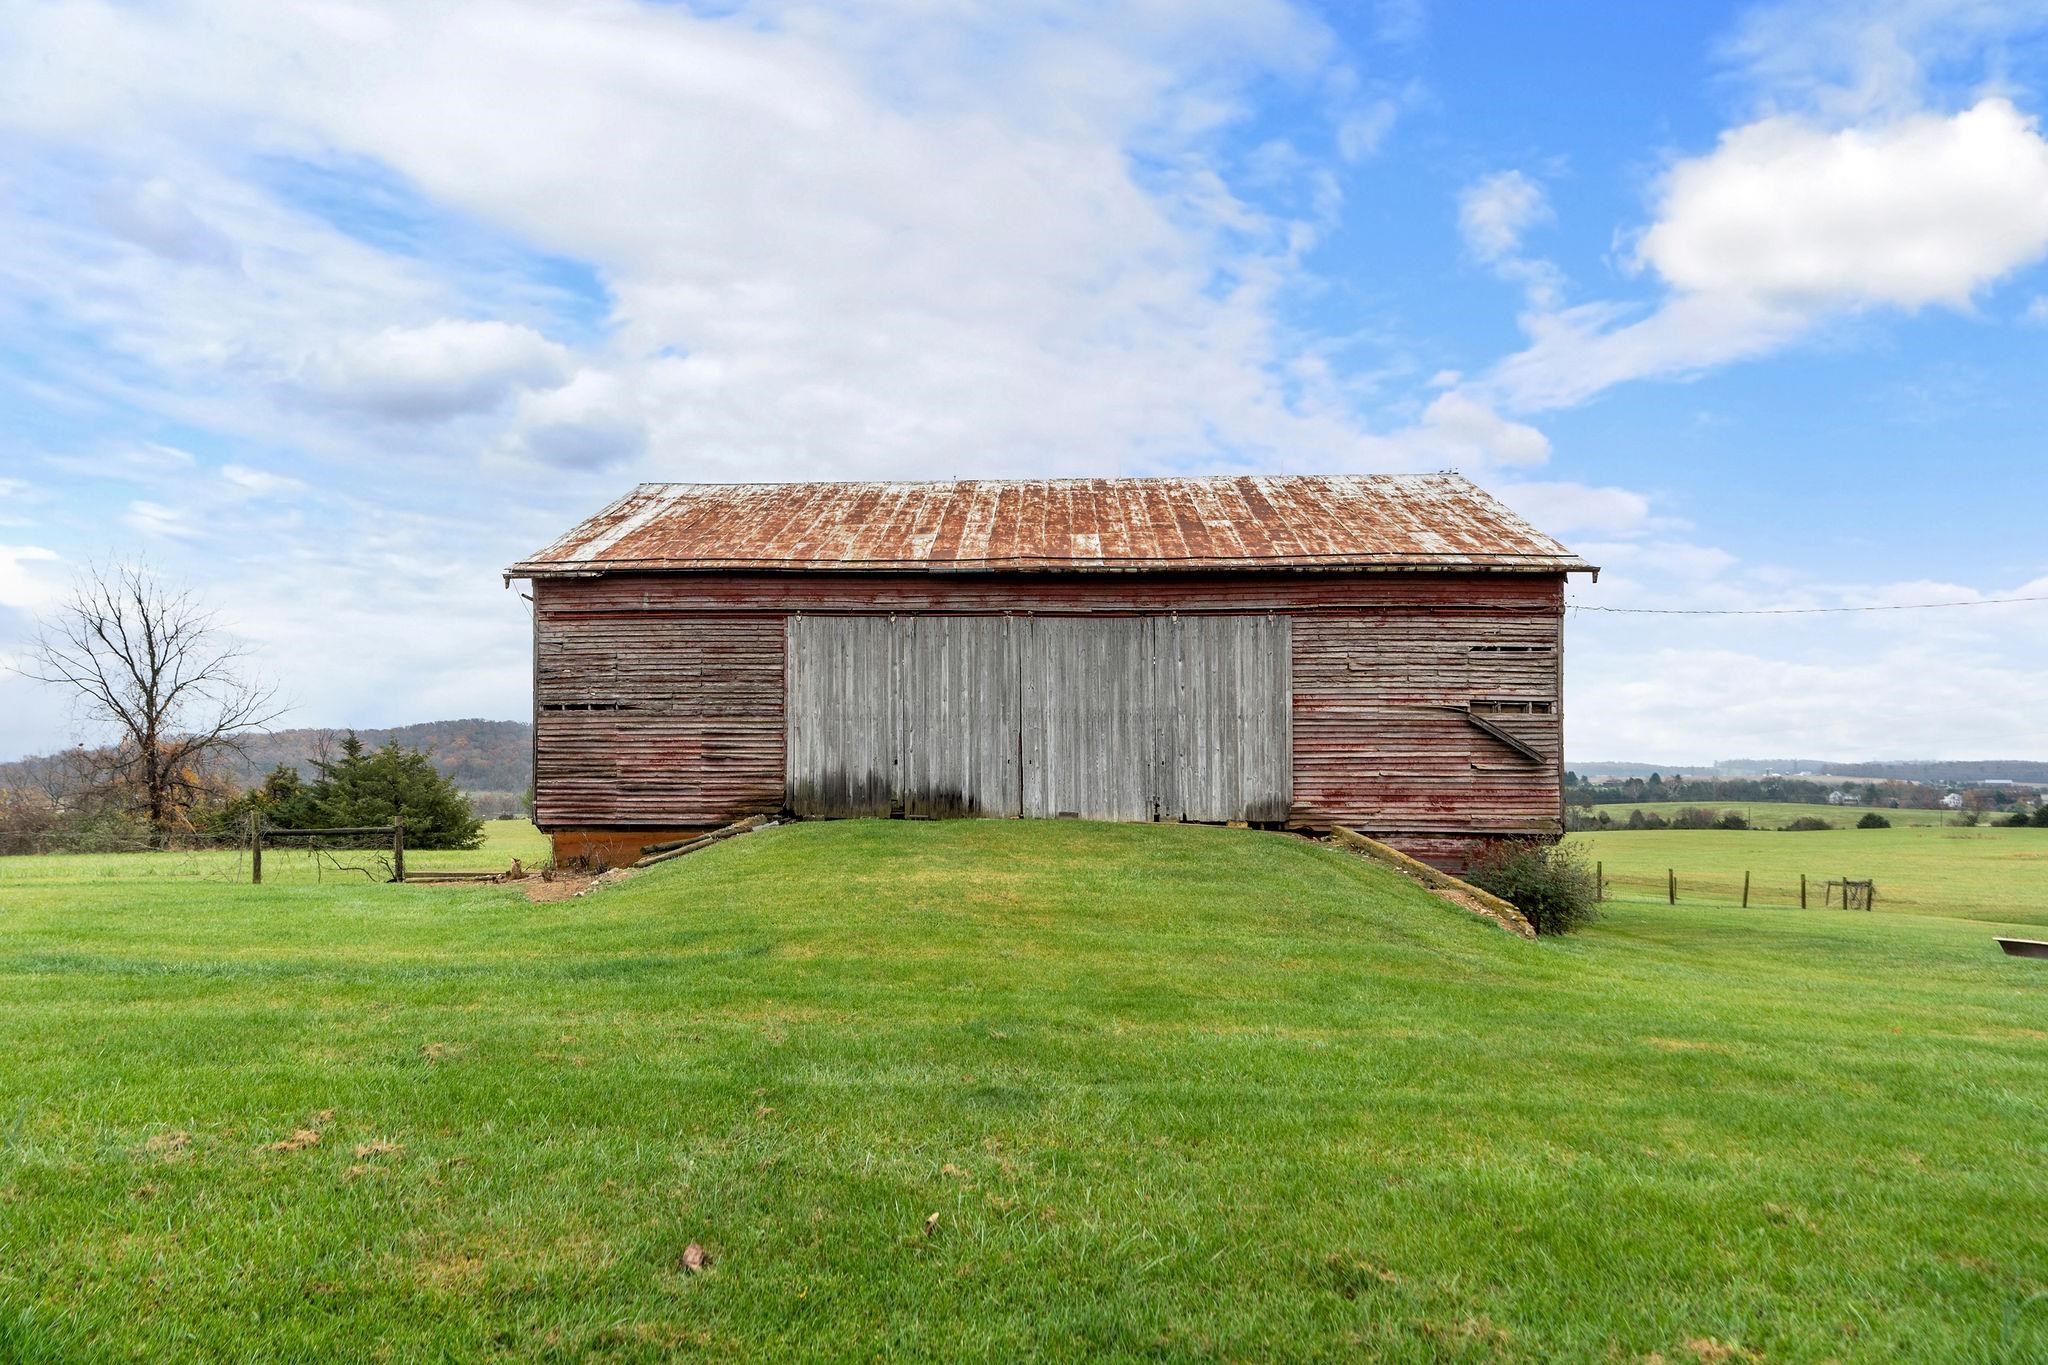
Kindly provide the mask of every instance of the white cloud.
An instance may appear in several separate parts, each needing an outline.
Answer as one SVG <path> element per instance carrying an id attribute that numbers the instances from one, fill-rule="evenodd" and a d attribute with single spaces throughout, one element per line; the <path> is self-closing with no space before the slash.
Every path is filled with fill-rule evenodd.
<path id="1" fill-rule="evenodd" d="M 1463 391 L 1451 390 L 1438 395 L 1423 412 L 1420 422 L 1392 439 L 1407 455 L 1409 465 L 1435 462 L 1462 466 L 1523 467 L 1544 463 L 1550 453 L 1550 441 L 1533 426 L 1505 419 L 1485 403 Z"/>
<path id="2" fill-rule="evenodd" d="M 736 14 L 606 0 L 569 7 L 518 0 L 293 5 L 214 0 L 157 8 L 85 1 L 7 10 L 0 22 L 0 306 L 62 321 L 37 361 L 66 402 L 143 430 L 187 431 L 199 464 L 145 469 L 86 452 L 76 474 L 135 483 L 77 546 L 106 531 L 150 537 L 153 552 L 231 606 L 315 719 L 363 718 L 366 705 L 518 713 L 526 675 L 518 599 L 495 595 L 497 570 L 631 479 L 1122 472 L 1258 467 L 1363 469 L 1531 459 L 1541 434 L 1454 404 L 1398 431 L 1286 321 L 1308 248 L 1337 216 L 1336 157 L 1370 152 L 1403 96 L 1348 74 L 1329 28 L 1285 0 L 832 7 L 754 0 Z M 1327 128 L 1292 130 L 1327 156 L 1270 159 L 1285 183 L 1250 201 L 1232 178 L 1260 96 L 1278 85 L 1325 114 Z M 386 584 L 437 585 L 390 608 L 418 626 L 394 640 L 385 611 L 342 610 L 337 584 L 377 601 Z M 421 505 L 461 510 L 404 521 L 354 493 L 397 475 Z"/>
<path id="3" fill-rule="evenodd" d="M 1394 127 L 1400 112 L 1400 106 L 1392 99 L 1377 99 L 1355 109 L 1338 119 L 1336 138 L 1339 154 L 1345 161 L 1356 162 L 1377 153 Z"/>
<path id="4" fill-rule="evenodd" d="M 609 292 L 608 334 L 565 365 L 610 374 L 647 423 L 644 441 L 580 421 L 532 423 L 548 404 L 508 403 L 509 433 L 450 431 L 445 452 L 515 447 L 591 466 L 641 458 L 644 472 L 853 473 L 1058 472 L 1236 462 L 1350 467 L 1402 457 L 1341 384 L 1298 366 L 1305 343 L 1278 320 L 1335 193 L 1323 167 L 1301 172 L 1313 189 L 1300 217 L 1253 206 L 1217 174 L 1219 137 L 1245 117 L 1254 84 L 1277 79 L 1332 98 L 1332 140 L 1358 156 L 1383 132 L 1393 107 L 1342 71 L 1325 27 L 1279 0 L 1164 7 L 1039 6 L 850 13 L 769 5 L 745 22 L 611 0 L 574 7 L 468 0 L 423 10 L 350 2 L 315 8 L 204 0 L 182 10 L 142 11 L 91 4 L 27 12 L 6 52 L 63 52 L 64 63 L 0 60 L 0 120 L 95 149 L 155 143 L 157 127 L 248 138 L 285 157 L 379 168 L 443 209 L 596 269 Z M 253 412 L 246 393 L 310 391 L 342 410 L 424 422 L 487 415 L 558 361 L 504 313 L 496 340 L 424 347 L 450 316 L 489 317 L 418 266 L 280 208 L 197 138 L 177 146 L 179 195 L 238 244 L 249 284 L 206 299 L 165 261 L 113 257 L 84 281 L 22 283 L 99 317 L 121 347 L 182 374 L 176 403 L 269 440 L 292 428 L 291 414 Z M 82 253 L 67 239 L 28 255 L 38 278 Z"/>
<path id="5" fill-rule="evenodd" d="M 221 478 L 235 495 L 257 498 L 275 497 L 310 492 L 309 485 L 298 479 L 238 464 L 231 463 L 222 466 L 219 472 Z"/>
<path id="6" fill-rule="evenodd" d="M 195 466 L 197 460 L 190 452 L 174 446 L 147 441 L 122 444 L 87 455 L 46 455 L 42 462 L 55 470 L 80 476 L 145 481 L 180 476 Z"/>
<path id="7" fill-rule="evenodd" d="M 518 389 L 560 384 L 569 361 L 568 351 L 530 328 L 497 321 L 443 320 L 421 326 L 384 328 L 372 334 L 344 339 L 309 357 L 295 377 L 305 392 L 335 406 L 398 422 L 431 422 L 497 406 Z"/>
<path id="8" fill-rule="evenodd" d="M 1499 483 L 1491 489 L 1534 526 L 1556 537 L 1565 538 L 1582 533 L 1604 536 L 1635 535 L 1654 525 L 1649 497 L 1639 492 L 1614 486 L 1593 487 L 1570 481 Z"/>
<path id="9" fill-rule="evenodd" d="M 1708 580 L 1716 579 L 1738 564 L 1736 556 L 1720 548 L 1680 540 L 1630 541 L 1581 545 L 1581 551 L 1616 572 L 1617 580 L 1624 574 L 1651 575 L 1663 581 L 1667 589 L 1658 600 L 1715 603 L 1755 600 L 1746 596 L 1739 599 L 1700 597 L 1699 592 Z M 1611 588 L 1630 586 L 1627 579 L 1607 584 Z"/>
<path id="10" fill-rule="evenodd" d="M 640 456 L 647 443 L 647 426 L 639 411 L 639 399 L 631 387 L 616 376 L 595 370 L 583 370 L 563 386 L 552 391 L 526 394 L 520 401 L 517 423 L 505 449 L 548 466 L 585 471 L 603 470 Z"/>
<path id="11" fill-rule="evenodd" d="M 1516 408 L 1532 410 L 1570 405 L 1627 379 L 1692 372 L 1778 349 L 1836 317 L 1874 307 L 1969 306 L 1976 294 L 2021 266 L 2048 255 L 2048 139 L 2007 100 L 1991 97 L 1953 116 L 1917 115 L 1873 126 L 1829 129 L 1803 117 L 1776 117 L 1727 132 L 1714 152 L 1673 165 L 1660 187 L 1656 219 L 1637 242 L 1632 259 L 1668 287 L 1664 300 L 1647 312 L 1612 303 L 1533 313 L 1523 319 L 1532 344 L 1496 367 L 1485 388 Z"/>
<path id="12" fill-rule="evenodd" d="M 192 210 L 169 180 L 157 176 L 138 185 L 107 187 L 94 197 L 99 220 L 118 235 L 172 261 L 231 269 L 239 267 L 241 254 L 227 234 Z"/>
<path id="13" fill-rule="evenodd" d="M 1522 287 L 1528 308 L 1540 312 L 1555 308 L 1563 294 L 1564 276 L 1552 261 L 1523 253 L 1522 240 L 1530 228 L 1555 220 L 1544 186 L 1518 169 L 1490 174 L 1467 186 L 1459 198 L 1459 228 L 1469 253 L 1503 279 Z"/>
<path id="14" fill-rule="evenodd" d="M 40 610 L 56 599 L 59 589 L 51 575 L 35 566 L 61 563 L 61 558 L 55 551 L 35 545 L 0 545 L 0 606 L 31 612 Z"/>
<path id="15" fill-rule="evenodd" d="M 185 510 L 148 500 L 135 500 L 130 502 L 122 520 L 130 528 L 147 536 L 171 538 L 177 540 L 193 540 L 200 536 L 201 528 Z"/>
<path id="16" fill-rule="evenodd" d="M 2036 295 L 2031 299 L 2022 316 L 2022 320 L 2030 324 L 2037 325 L 2048 324 L 2048 295 Z"/>
<path id="17" fill-rule="evenodd" d="M 1794 0 L 1750 8 L 1721 50 L 1734 85 L 1752 93 L 1754 111 L 1705 154 L 1676 159 L 1653 185 L 1651 220 L 1619 238 L 1622 263 L 1660 285 L 1662 297 L 1645 303 L 1597 302 L 1566 308 L 1533 290 L 1523 323 L 1531 344 L 1494 368 L 1484 389 L 1508 407 L 1528 411 L 1576 404 L 1617 383 L 1650 376 L 1681 376 L 1782 349 L 1845 317 L 1872 309 L 1969 308 L 1988 288 L 2048 253 L 2048 142 L 2006 91 L 2004 45 L 2048 28 L 2048 0 Z M 1935 91 L 1964 84 L 1980 92 L 1966 108 L 1947 107 Z"/>
<path id="18" fill-rule="evenodd" d="M 1378 0 L 1373 7 L 1376 36 L 1383 42 L 1396 45 L 1406 45 L 1420 41 L 1428 30 L 1428 5 L 1425 0 Z"/>
<path id="19" fill-rule="evenodd" d="M 1799 755 L 1853 759 L 1984 758 L 2020 756 L 2048 749 L 2048 725 L 2025 702 L 2042 661 L 1907 643 L 1861 648 L 1809 630 L 1803 643 L 1776 631 L 1722 644 L 1649 643 L 1638 630 L 1630 641 L 1610 631 L 1602 641 L 1582 616 L 1568 626 L 1567 702 L 1573 755 L 1707 762 L 1719 758 Z M 1872 686 L 1871 678 L 1912 679 L 1912 686 Z M 1600 679 L 1597 696 L 1584 687 L 1594 676 Z"/>
<path id="20" fill-rule="evenodd" d="M 1567 701 L 1572 756 L 1702 761 L 1741 756 L 1802 755 L 1853 759 L 2018 757 L 2048 751 L 2048 721 L 2034 703 L 2048 665 L 2048 603 L 2032 602 L 1950 609 L 1858 612 L 1839 615 L 1644 616 L 1572 613 L 1567 620 Z M 1989 588 L 1928 580 L 1824 582 L 1752 565 L 1735 574 L 1732 559 L 1708 547 L 1631 543 L 1576 548 L 1616 567 L 1596 585 L 1574 585 L 1572 600 L 1607 605 L 1661 605 L 1677 598 L 1689 604 L 1739 610 L 1881 606 L 2048 595 L 2048 578 Z"/>
<path id="21" fill-rule="evenodd" d="M 1976 291 L 2048 252 L 2048 147 L 2033 120 L 2002 98 L 1989 98 L 1950 117 L 1920 114 L 1878 126 L 1830 130 L 1791 116 L 1766 120 L 1727 133 L 1712 154 L 1676 164 L 1663 182 L 1656 222 L 1640 240 L 1636 257 L 1681 293 L 1741 296 L 1801 307 L 1968 305 Z"/>
<path id="22" fill-rule="evenodd" d="M 1517 169 L 1490 174 L 1466 187 L 1459 197 L 1459 225 L 1467 246 L 1479 260 L 1493 263 L 1518 252 L 1524 233 L 1532 226 L 1552 220 L 1553 214 L 1542 185 Z"/>
<path id="23" fill-rule="evenodd" d="M 0 527 L 24 526 L 29 523 L 28 511 L 41 497 L 40 491 L 23 479 L 0 477 Z"/>
<path id="24" fill-rule="evenodd" d="M 1837 121 L 1850 122 L 1914 112 L 1929 104 L 1930 74 L 1968 67 L 1989 50 L 1994 72 L 2005 63 L 1996 55 L 2002 47 L 2048 25 L 2048 4 L 2041 0 L 1784 0 L 1750 7 L 1720 48 L 1735 78 L 1752 89 L 1765 112 L 1791 107 L 1810 109 Z"/>

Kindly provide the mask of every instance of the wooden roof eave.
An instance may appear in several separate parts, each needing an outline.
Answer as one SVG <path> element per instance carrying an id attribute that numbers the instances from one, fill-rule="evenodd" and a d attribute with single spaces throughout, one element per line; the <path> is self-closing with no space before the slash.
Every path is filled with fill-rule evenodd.
<path id="1" fill-rule="evenodd" d="M 1558 577 L 1583 572 L 1597 581 L 1599 567 L 1583 562 L 1497 557 L 1465 562 L 1419 561 L 1406 562 L 1198 561 L 1149 561 L 1125 564 L 1033 560 L 932 563 L 889 561 L 866 563 L 796 564 L 760 561 L 678 563 L 664 560 L 572 563 L 525 562 L 508 567 L 501 575 L 507 584 L 517 580 L 589 579 L 615 574 L 711 575 L 724 574 L 768 574 L 786 576 L 819 576 L 884 575 L 910 577 L 959 576 L 1013 573 L 1067 577 L 1229 573 L 1309 574 L 1338 573 L 1397 574 L 1503 574 Z"/>

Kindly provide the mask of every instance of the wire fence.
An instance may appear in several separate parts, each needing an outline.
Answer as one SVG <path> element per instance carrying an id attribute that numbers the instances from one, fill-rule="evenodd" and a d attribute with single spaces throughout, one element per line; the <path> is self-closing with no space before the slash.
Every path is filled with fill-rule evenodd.
<path id="1" fill-rule="evenodd" d="M 1819 874 L 1733 872 L 1725 870 L 1701 873 L 1672 868 L 1653 873 L 1638 870 L 1608 871 L 1603 863 L 1595 865 L 1601 900 L 1652 900 L 1680 905 L 1691 902 L 1754 907 L 1872 909 L 1879 901 L 1879 890 L 1872 878 L 1853 878 L 1845 873 Z"/>
<path id="2" fill-rule="evenodd" d="M 249 879 L 249 855 L 246 839 L 241 835 L 200 832 L 154 832 L 119 830 L 84 831 L 0 831 L 0 881 L 42 880 L 58 876 L 143 876 L 232 881 Z"/>
<path id="3" fill-rule="evenodd" d="M 281 830 L 265 827 L 258 879 L 248 832 L 38 831 L 0 831 L 0 883 L 44 881 L 86 877 L 115 879 L 172 878 L 227 882 L 323 883 L 334 880 L 377 883 L 396 880 L 397 854 L 388 836 L 366 836 L 360 831 Z"/>

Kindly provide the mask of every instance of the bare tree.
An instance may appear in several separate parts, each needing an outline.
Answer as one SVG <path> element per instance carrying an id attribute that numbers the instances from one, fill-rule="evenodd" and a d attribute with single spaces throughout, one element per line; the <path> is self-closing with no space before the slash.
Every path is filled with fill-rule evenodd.
<path id="1" fill-rule="evenodd" d="M 215 615 L 191 591 L 164 583 L 148 566 L 92 566 L 80 577 L 69 599 L 43 620 L 23 674 L 72 691 L 89 717 L 114 729 L 117 739 L 103 754 L 107 777 L 132 787 L 152 828 L 161 832 L 200 789 L 196 776 L 218 752 L 239 749 L 242 738 L 271 724 L 284 713 L 273 686 L 247 676 L 245 649 L 218 627 Z"/>

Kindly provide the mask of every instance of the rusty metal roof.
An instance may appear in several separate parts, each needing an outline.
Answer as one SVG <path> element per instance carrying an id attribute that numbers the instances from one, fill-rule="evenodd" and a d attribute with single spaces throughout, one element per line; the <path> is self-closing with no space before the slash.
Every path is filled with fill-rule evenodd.
<path id="1" fill-rule="evenodd" d="M 743 484 L 644 484 L 505 573 L 512 579 L 630 571 L 772 570 L 816 572 L 887 571 L 1091 571 L 1388 568 L 1471 569 L 1558 573 L 1592 568 L 1459 474 L 1399 476 L 1268 476 L 997 481 Z"/>

